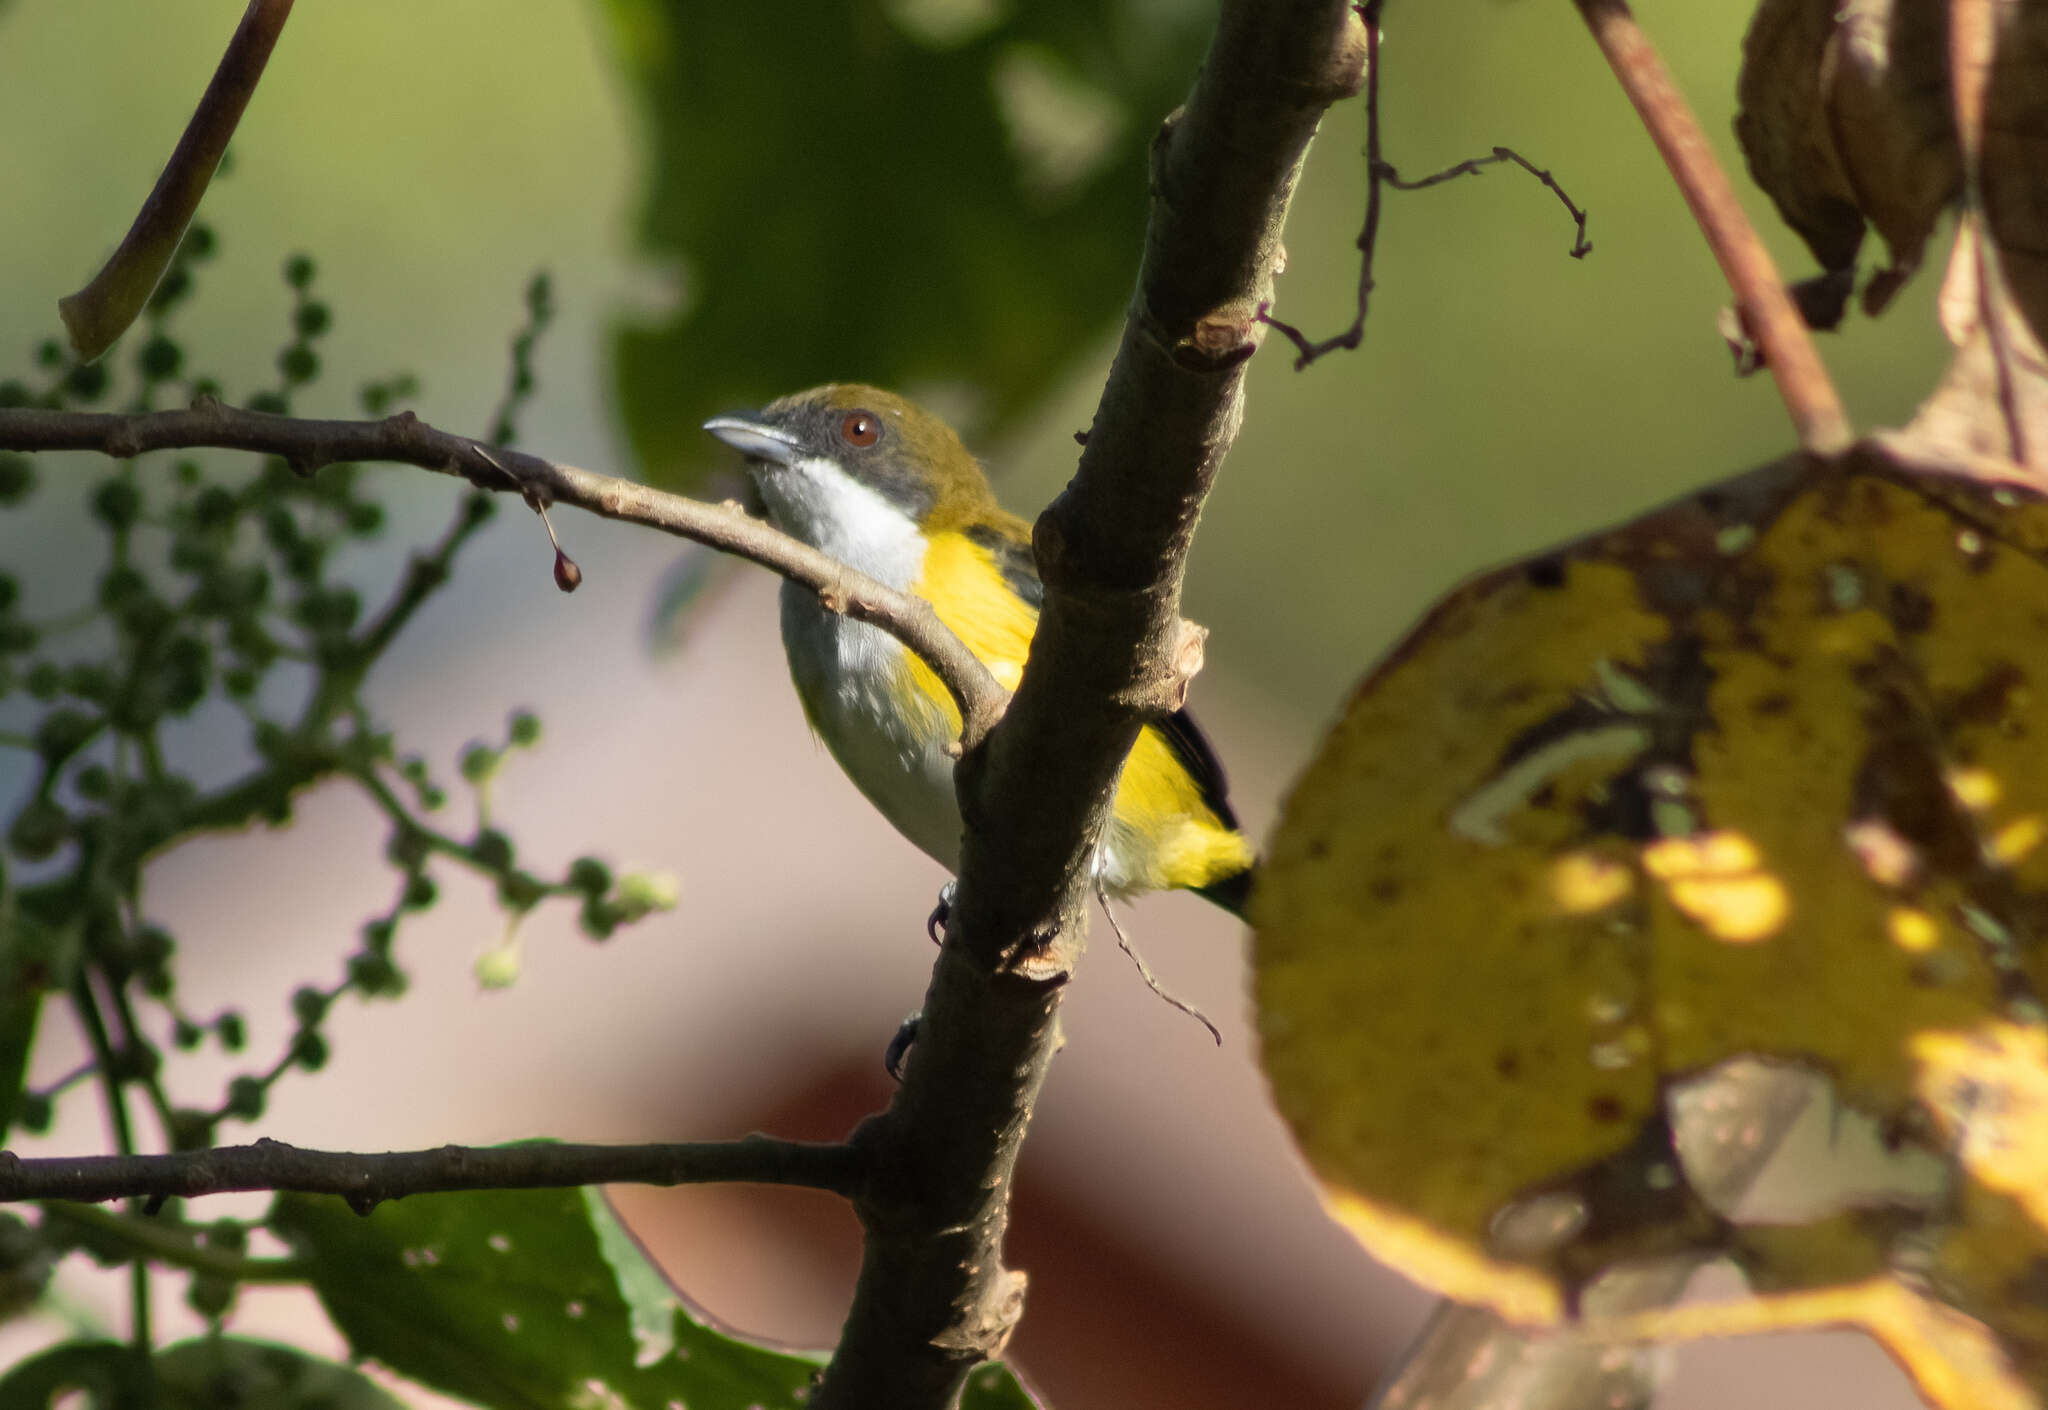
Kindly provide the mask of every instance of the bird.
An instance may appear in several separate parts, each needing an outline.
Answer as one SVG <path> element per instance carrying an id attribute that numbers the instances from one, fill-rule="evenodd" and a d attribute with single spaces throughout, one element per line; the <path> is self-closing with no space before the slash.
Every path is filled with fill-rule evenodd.
<path id="1" fill-rule="evenodd" d="M 755 412 L 716 416 L 703 429 L 745 457 L 758 505 L 775 527 L 888 586 L 923 599 L 1007 690 L 1018 685 L 1044 598 L 1026 521 L 1000 507 L 981 466 L 946 421 L 901 396 L 867 385 L 836 382 L 784 397 Z M 962 828 L 953 777 L 961 719 L 948 690 L 919 658 L 885 630 L 829 610 L 807 587 L 785 580 L 780 593 L 780 627 L 790 670 L 807 722 L 855 786 L 904 837 L 957 875 Z M 1160 890 L 1188 889 L 1241 917 L 1249 896 L 1257 858 L 1228 801 L 1224 772 L 1209 741 L 1185 709 L 1143 726 L 1120 776 L 1112 813 L 1094 860 L 1094 882 L 1105 895 L 1125 899 Z"/>

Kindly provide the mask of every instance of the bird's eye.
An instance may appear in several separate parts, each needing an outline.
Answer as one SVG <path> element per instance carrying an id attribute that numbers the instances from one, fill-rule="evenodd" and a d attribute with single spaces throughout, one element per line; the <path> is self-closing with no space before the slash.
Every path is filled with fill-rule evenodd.
<path id="1" fill-rule="evenodd" d="M 880 439 L 881 427 L 879 419 L 873 412 L 857 410 L 848 413 L 841 422 L 839 430 L 842 439 L 854 447 L 863 448 L 873 446 Z"/>

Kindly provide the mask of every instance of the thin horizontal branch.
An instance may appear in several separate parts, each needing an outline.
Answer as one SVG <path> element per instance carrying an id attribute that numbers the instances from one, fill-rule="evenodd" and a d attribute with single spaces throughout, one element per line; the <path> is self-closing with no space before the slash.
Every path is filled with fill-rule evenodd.
<path id="1" fill-rule="evenodd" d="M 734 1141 L 616 1146 L 538 1142 L 483 1148 L 448 1146 L 428 1150 L 371 1154 L 309 1150 L 264 1138 L 250 1145 L 159 1155 L 24 1158 L 0 1151 L 0 1202 L 55 1199 L 91 1203 L 130 1197 L 161 1200 L 240 1191 L 283 1191 L 340 1195 L 364 1213 L 379 1202 L 416 1194 L 485 1189 L 562 1187 L 612 1183 L 663 1185 L 726 1182 L 800 1186 L 851 1196 L 860 1182 L 866 1161 L 853 1145 L 805 1143 L 752 1135 Z"/>
<path id="2" fill-rule="evenodd" d="M 518 493 L 537 509 L 559 504 L 683 537 L 758 564 L 813 590 L 828 608 L 884 629 L 916 652 L 950 690 L 964 719 L 962 746 L 973 748 L 1002 714 L 1008 695 L 926 603 L 857 572 L 744 512 L 737 504 L 712 504 L 481 442 L 433 427 L 408 411 L 378 420 L 312 420 L 260 413 L 204 399 L 190 408 L 131 414 L 24 409 L 0 411 L 0 450 L 35 451 L 81 450 L 126 459 L 156 450 L 216 448 L 275 454 L 306 475 L 337 461 L 389 461 L 462 477 L 482 490 Z"/>
<path id="3" fill-rule="evenodd" d="M 105 351 L 130 326 L 160 280 L 197 209 L 255 91 L 291 9 L 294 0 L 251 0 L 184 132 L 121 244 L 87 285 L 59 301 L 59 311 L 80 361 L 91 361 Z"/>

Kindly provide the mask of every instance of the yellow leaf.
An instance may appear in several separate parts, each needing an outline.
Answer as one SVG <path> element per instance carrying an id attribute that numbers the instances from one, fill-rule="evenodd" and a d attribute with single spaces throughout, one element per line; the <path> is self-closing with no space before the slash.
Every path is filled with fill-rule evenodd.
<path id="1" fill-rule="evenodd" d="M 2048 664 L 2048 506 L 2032 494 L 1917 479 L 1870 452 L 1832 466 L 1793 459 L 1457 590 L 1367 679 L 1288 802 L 1253 903 L 1259 1029 L 1274 1094 L 1338 1217 L 1374 1252 L 1430 1286 L 1529 1324 L 1561 1321 L 1606 1272 L 1665 1259 L 1731 1259 L 1750 1285 L 1738 1303 L 1629 1314 L 1616 1335 L 1660 1337 L 1852 1320 L 1883 1339 L 1939 1405 L 2030 1406 L 2048 1386 L 2048 1007 L 2048 721 L 2036 707 Z M 1894 1164 L 1786 1216 L 1743 1213 L 1741 1143 L 1766 1144 L 1740 1109 L 1678 1099 L 1688 1084 L 1755 1060 L 1792 1067 Z"/>

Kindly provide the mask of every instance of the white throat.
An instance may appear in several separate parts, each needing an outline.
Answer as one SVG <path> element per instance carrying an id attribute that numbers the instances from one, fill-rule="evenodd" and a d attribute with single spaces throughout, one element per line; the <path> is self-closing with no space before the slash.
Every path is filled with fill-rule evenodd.
<path id="1" fill-rule="evenodd" d="M 841 562 L 902 592 L 910 589 L 922 572 L 926 542 L 914 519 L 879 492 L 846 474 L 836 463 L 824 457 L 808 457 L 758 473 L 757 482 L 773 523 Z"/>

